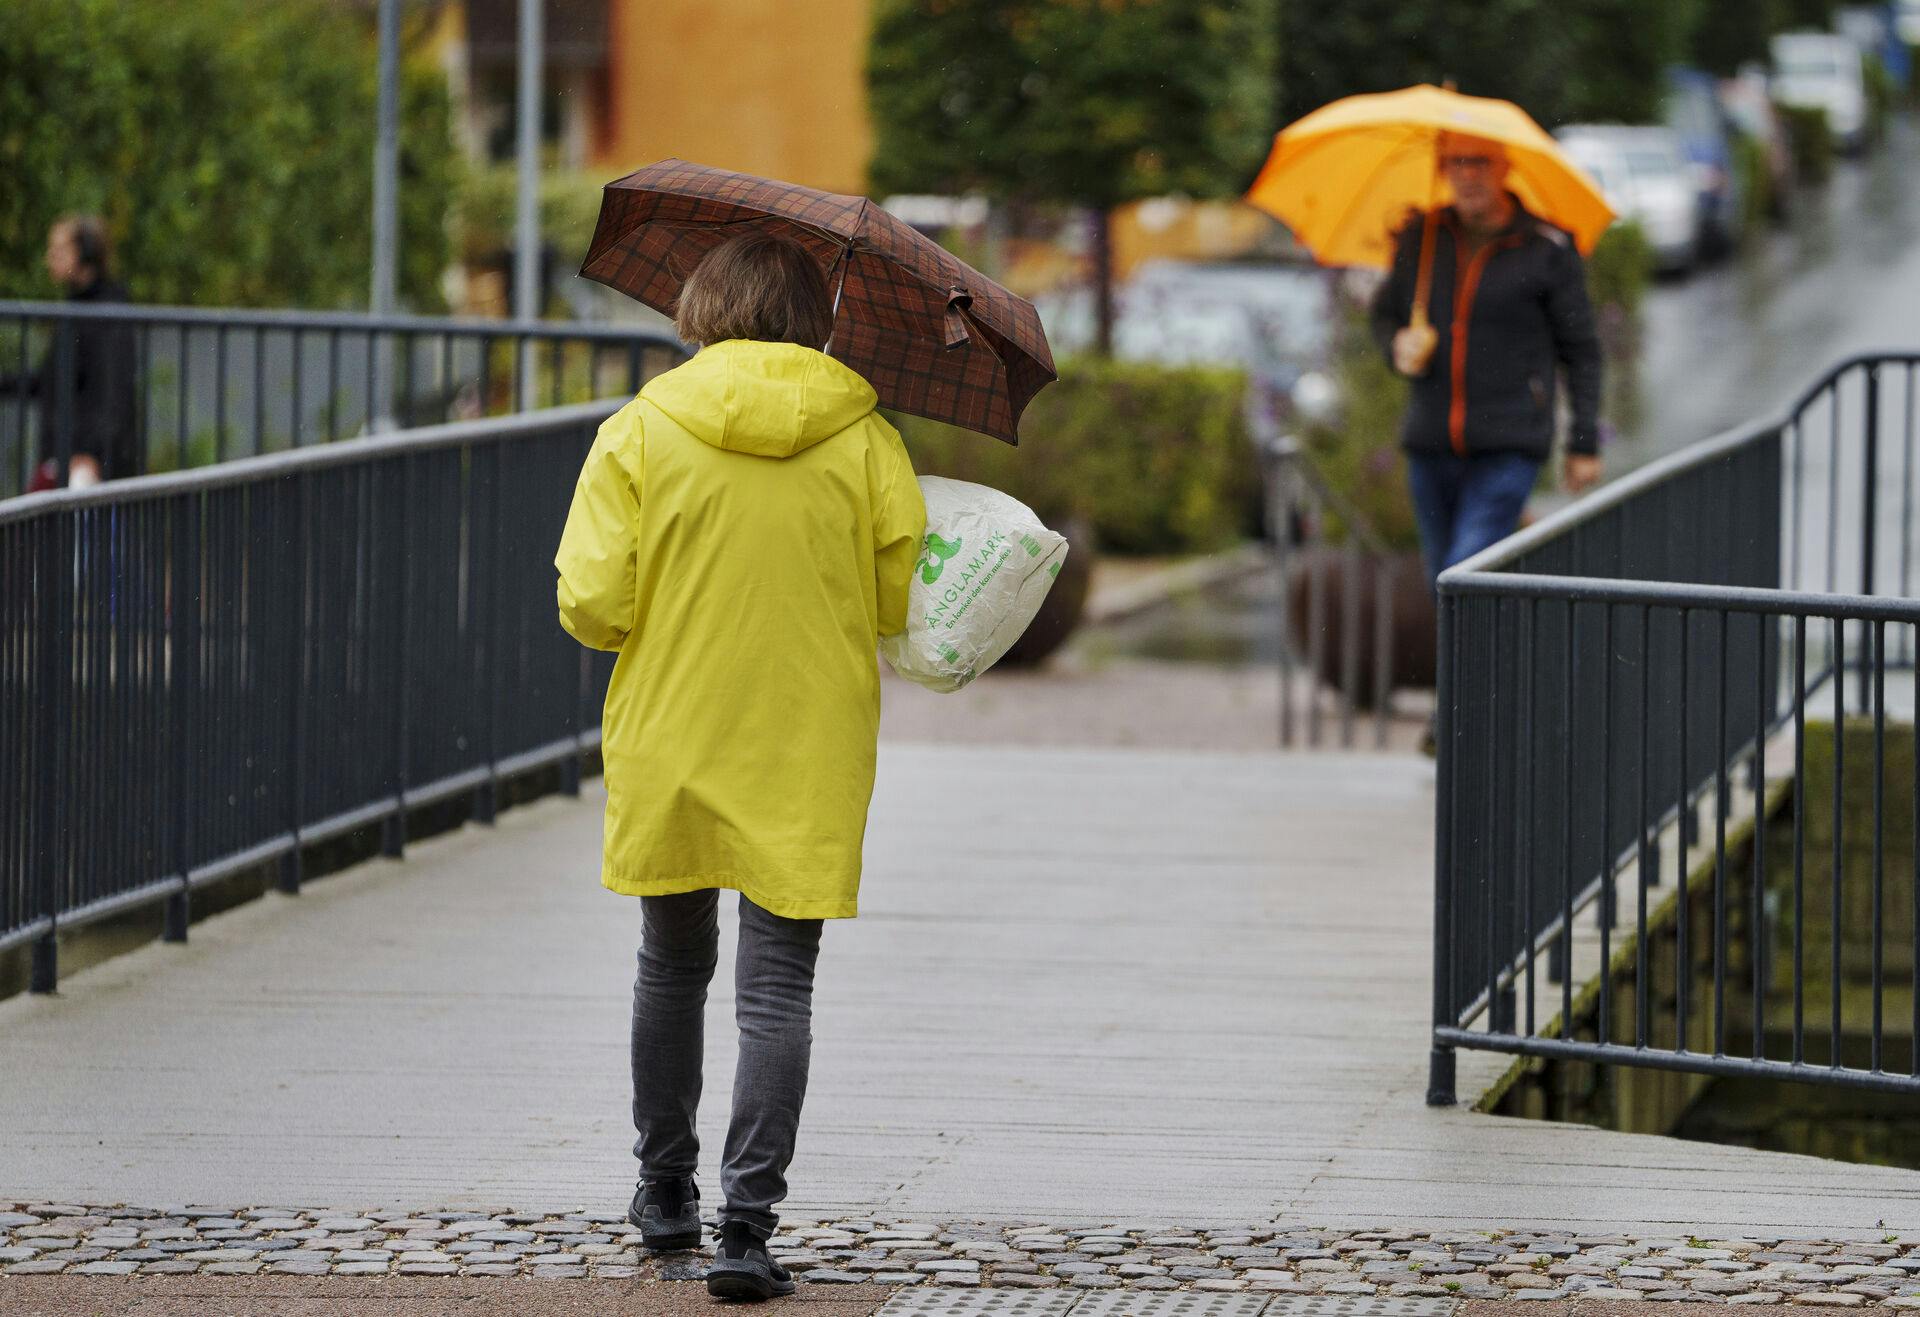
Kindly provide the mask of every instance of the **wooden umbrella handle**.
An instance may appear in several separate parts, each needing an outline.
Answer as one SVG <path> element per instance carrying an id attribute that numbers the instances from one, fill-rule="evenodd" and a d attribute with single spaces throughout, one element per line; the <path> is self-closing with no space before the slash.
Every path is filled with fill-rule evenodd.
<path id="1" fill-rule="evenodd" d="M 1434 241 L 1438 209 L 1430 206 L 1426 211 L 1423 221 L 1416 285 L 1410 320 L 1411 327 L 1424 330 L 1430 326 L 1428 307 L 1431 283 Z"/>

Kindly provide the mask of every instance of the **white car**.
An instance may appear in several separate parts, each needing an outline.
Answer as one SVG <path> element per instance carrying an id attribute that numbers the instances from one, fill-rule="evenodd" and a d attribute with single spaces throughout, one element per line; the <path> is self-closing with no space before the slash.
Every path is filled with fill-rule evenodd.
<path id="1" fill-rule="evenodd" d="M 1920 46 L 1920 0 L 1896 0 L 1895 9 L 1895 32 L 1899 39 L 1910 46 Z"/>
<path id="2" fill-rule="evenodd" d="M 1773 67 L 1772 96 L 1786 106 L 1823 109 L 1837 148 L 1851 153 L 1864 145 L 1867 131 L 1867 95 L 1860 47 L 1847 36 L 1816 32 L 1798 32 L 1776 35 L 1770 44 Z"/>
<path id="3" fill-rule="evenodd" d="M 1664 272 L 1684 272 L 1696 262 L 1703 232 L 1700 198 L 1677 135 L 1667 128 L 1612 125 L 1573 125 L 1561 129 L 1555 134 L 1569 157 L 1595 179 L 1610 207 L 1622 218 L 1636 222 L 1652 246 L 1658 268 Z"/>

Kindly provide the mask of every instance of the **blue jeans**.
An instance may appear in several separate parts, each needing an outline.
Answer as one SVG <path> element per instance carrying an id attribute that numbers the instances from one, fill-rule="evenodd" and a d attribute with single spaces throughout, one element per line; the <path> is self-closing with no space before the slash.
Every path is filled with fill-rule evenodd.
<path id="1" fill-rule="evenodd" d="M 1541 461 L 1523 453 L 1499 452 L 1461 457 L 1452 454 L 1408 453 L 1408 475 L 1429 582 L 1444 571 L 1513 533 L 1536 481 Z"/>

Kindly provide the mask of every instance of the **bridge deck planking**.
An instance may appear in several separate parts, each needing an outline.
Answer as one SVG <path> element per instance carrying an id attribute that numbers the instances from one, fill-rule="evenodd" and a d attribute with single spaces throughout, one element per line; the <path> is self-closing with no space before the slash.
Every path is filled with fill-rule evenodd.
<path id="1" fill-rule="evenodd" d="M 1920 1174 L 1423 1107 L 1430 960 L 1432 767 L 1422 761 L 1363 756 L 963 749 L 886 745 L 871 829 L 861 919 L 828 926 L 817 993 L 813 1074 L 789 1212 L 1080 1222 L 1371 1224 L 1867 1236 L 1920 1228 Z M 376 862 L 197 925 L 188 946 L 153 946 L 66 980 L 60 998 L 0 1002 L 0 1197 L 115 1202 L 619 1210 L 629 1190 L 626 1017 L 638 907 L 596 887 L 599 793 L 547 801 L 415 848 L 405 865 Z M 710 1002 L 702 1184 L 712 1200 L 732 1063 L 729 900 L 719 973 Z M 1462 1053 L 1463 1096 L 1492 1081 L 1501 1057 Z"/>

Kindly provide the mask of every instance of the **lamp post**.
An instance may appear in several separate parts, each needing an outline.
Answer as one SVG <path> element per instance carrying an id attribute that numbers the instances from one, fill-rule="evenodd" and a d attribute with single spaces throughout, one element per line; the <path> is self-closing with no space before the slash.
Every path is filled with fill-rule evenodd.
<path id="1" fill-rule="evenodd" d="M 539 181 L 540 112 L 543 55 L 543 0 L 519 0 L 518 114 L 517 123 L 517 209 L 513 309 L 515 318 L 523 323 L 538 319 L 541 309 L 541 265 L 538 185 Z M 534 404 L 533 341 L 522 337 L 517 368 L 518 394 L 522 410 Z"/>
<path id="2" fill-rule="evenodd" d="M 370 310 L 374 316 L 393 315 L 397 306 L 397 205 L 399 0 L 380 0 L 378 14 L 378 78 L 376 138 L 374 160 Z M 385 371 L 376 371 L 375 378 L 368 380 L 370 430 L 393 429 L 390 381 Z"/>

